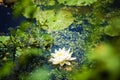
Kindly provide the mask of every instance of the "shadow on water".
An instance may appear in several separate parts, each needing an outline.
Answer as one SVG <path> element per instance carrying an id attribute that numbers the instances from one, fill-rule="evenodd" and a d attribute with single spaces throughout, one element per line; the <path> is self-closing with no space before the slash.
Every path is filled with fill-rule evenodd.
<path id="1" fill-rule="evenodd" d="M 5 34 L 5 35 L 9 32 L 8 28 L 9 30 L 9 27 L 15 28 L 24 20 L 26 19 L 23 17 L 14 18 L 13 13 L 12 15 L 12 10 L 10 8 L 2 6 L 1 4 L 0 6 L 0 35 Z"/>

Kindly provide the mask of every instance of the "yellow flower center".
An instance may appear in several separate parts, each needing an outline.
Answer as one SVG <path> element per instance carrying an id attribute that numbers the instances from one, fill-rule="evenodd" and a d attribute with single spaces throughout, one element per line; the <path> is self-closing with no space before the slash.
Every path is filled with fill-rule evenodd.
<path id="1" fill-rule="evenodd" d="M 58 53 L 57 56 L 59 57 L 63 55 L 63 53 Z"/>

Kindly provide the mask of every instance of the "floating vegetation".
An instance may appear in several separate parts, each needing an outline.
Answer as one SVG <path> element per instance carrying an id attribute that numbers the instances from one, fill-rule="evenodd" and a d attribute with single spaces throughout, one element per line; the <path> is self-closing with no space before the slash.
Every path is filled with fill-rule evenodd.
<path id="1" fill-rule="evenodd" d="M 58 0 L 58 2 L 66 5 L 73 6 L 84 6 L 89 5 L 97 1 L 98 0 Z"/>
<path id="2" fill-rule="evenodd" d="M 2 2 L 2 5 L 6 6 L 12 10 L 13 16 L 18 17 L 22 16 L 26 19 L 20 23 L 15 29 L 10 26 L 8 35 L 0 35 L 0 71 L 3 73 L 0 73 L 0 80 L 119 80 L 119 73 L 120 75 L 119 69 L 120 65 L 119 61 L 120 53 L 119 55 L 120 49 L 120 18 L 120 7 L 114 5 L 120 2 L 119 0 L 80 0 L 24 0 L 26 1 L 20 0 L 13 0 L 9 4 L 9 0 L 8 3 Z"/>
<path id="3" fill-rule="evenodd" d="M 61 30 L 68 27 L 71 23 L 72 25 L 72 23 L 74 19 L 72 15 L 69 11 L 65 10 L 60 10 L 56 12 L 53 10 L 48 10 L 46 11 L 40 11 L 40 12 L 36 17 L 36 18 L 40 24 L 41 26 L 42 24 L 42 28 L 48 31 L 48 32 Z"/>

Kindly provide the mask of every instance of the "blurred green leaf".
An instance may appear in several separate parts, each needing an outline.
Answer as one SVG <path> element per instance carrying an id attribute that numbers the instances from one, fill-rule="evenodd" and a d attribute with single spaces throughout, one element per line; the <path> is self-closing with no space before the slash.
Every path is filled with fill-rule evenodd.
<path id="1" fill-rule="evenodd" d="M 19 29 L 17 29 L 16 34 L 17 37 L 26 37 L 27 36 L 25 32 Z"/>
<path id="2" fill-rule="evenodd" d="M 4 43 L 11 38 L 9 37 L 11 36 L 0 36 L 0 41 Z"/>
<path id="3" fill-rule="evenodd" d="M 26 48 L 22 49 L 18 48 L 17 47 L 16 56 L 26 55 L 24 56 L 31 55 L 39 55 L 37 56 L 42 55 L 42 50 L 35 48 Z"/>
<path id="4" fill-rule="evenodd" d="M 57 0 L 58 2 L 66 5 L 73 6 L 84 6 L 89 5 L 97 1 L 98 0 Z"/>
<path id="5" fill-rule="evenodd" d="M 35 3 L 41 5 L 47 6 L 51 6 L 55 5 L 55 0 L 39 0 L 41 1 L 37 0 L 35 2 Z"/>
<path id="6" fill-rule="evenodd" d="M 0 79 L 3 77 L 7 76 L 12 72 L 13 68 L 13 63 L 11 62 L 7 62 L 9 63 L 5 63 L 4 66 L 0 67 Z"/>
<path id="7" fill-rule="evenodd" d="M 13 8 L 13 11 L 15 16 L 22 15 L 23 15 L 27 18 L 34 18 L 34 13 L 35 13 L 37 8 L 34 3 L 33 0 L 28 0 L 22 1 L 24 0 L 18 0 L 15 4 Z"/>
<path id="8" fill-rule="evenodd" d="M 24 23 L 23 21 L 20 25 L 19 27 L 18 25 L 18 29 L 20 29 L 22 31 L 26 32 L 32 25 L 32 23 L 30 22 L 25 21 Z"/>
<path id="9" fill-rule="evenodd" d="M 106 27 L 104 31 L 105 33 L 106 34 L 110 36 L 119 36 L 120 34 L 120 17 L 114 17 L 108 22 L 111 23 L 107 26 Z"/>
<path id="10" fill-rule="evenodd" d="M 29 75 L 26 80 L 49 80 L 50 76 L 50 72 L 46 69 L 41 67 L 40 68 L 35 70 L 31 73 Z"/>
<path id="11" fill-rule="evenodd" d="M 76 80 L 89 80 L 89 77 L 93 74 L 92 71 L 91 71 L 88 69 L 85 70 L 85 69 L 82 71 L 75 71 L 70 75 L 68 77 L 69 79 Z"/>
<path id="12" fill-rule="evenodd" d="M 27 6 L 24 10 L 23 15 L 27 18 L 34 18 L 34 14 L 36 14 L 37 7 L 35 6 Z"/>
<path id="13" fill-rule="evenodd" d="M 109 78 L 108 76 L 108 79 L 111 78 L 110 80 L 114 80 L 116 77 L 116 74 L 119 74 L 118 70 L 119 70 L 120 65 L 119 60 L 119 56 L 118 52 L 115 51 L 114 47 L 109 44 L 104 44 L 106 43 L 98 45 L 95 49 L 91 49 L 91 51 L 92 52 L 88 53 L 88 59 L 91 60 L 93 61 L 91 62 L 95 61 L 94 68 L 93 70 L 95 70 L 94 73 L 97 73 L 97 77 L 98 76 L 102 78 L 105 78 L 103 76 L 99 76 L 101 75 L 105 73 L 108 74 Z M 94 78 L 95 76 L 95 75 L 93 76 Z M 113 77 L 114 79 L 112 79 Z M 102 72 L 103 70 L 103 73 Z"/>

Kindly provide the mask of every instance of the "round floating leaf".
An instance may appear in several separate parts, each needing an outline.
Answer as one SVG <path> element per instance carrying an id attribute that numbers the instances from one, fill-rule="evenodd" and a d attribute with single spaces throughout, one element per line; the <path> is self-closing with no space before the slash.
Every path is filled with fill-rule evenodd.
<path id="1" fill-rule="evenodd" d="M 74 19 L 72 15 L 69 11 L 65 10 L 59 10 L 59 11 L 55 13 L 55 11 L 53 10 L 47 10 L 45 11 L 41 11 L 39 15 L 37 16 L 36 17 L 39 22 L 42 26 L 43 29 L 48 30 L 48 32 L 61 30 L 65 28 L 69 27 L 69 26 L 73 21 Z"/>

